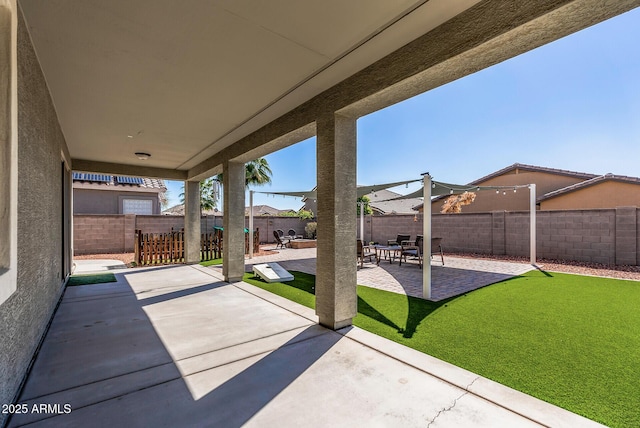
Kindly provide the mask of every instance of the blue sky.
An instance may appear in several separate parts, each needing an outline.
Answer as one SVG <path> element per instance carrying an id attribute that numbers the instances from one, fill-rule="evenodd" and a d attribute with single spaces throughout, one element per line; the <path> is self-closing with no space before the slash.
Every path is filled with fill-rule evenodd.
<path id="1" fill-rule="evenodd" d="M 374 184 L 419 178 L 421 173 L 429 171 L 435 180 L 461 184 L 469 182 L 516 162 L 597 174 L 610 173 L 640 177 L 640 50 L 636 42 L 640 39 L 640 8 L 610 20 L 362 118 L 358 122 L 358 184 Z M 310 189 L 316 186 L 315 137 L 266 156 L 273 171 L 272 184 L 260 187 L 255 191 L 293 191 Z M 299 199 L 256 194 L 254 204 L 265 204 L 281 209 L 302 207 Z M 171 206 L 178 203 L 182 182 L 170 182 L 169 187 Z M 391 189 L 405 193 L 417 187 Z"/>

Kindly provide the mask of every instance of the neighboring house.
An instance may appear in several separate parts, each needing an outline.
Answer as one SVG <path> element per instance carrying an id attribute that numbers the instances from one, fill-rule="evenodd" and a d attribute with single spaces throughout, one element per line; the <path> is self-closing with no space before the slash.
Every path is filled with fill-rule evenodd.
<path id="1" fill-rule="evenodd" d="M 416 198 L 392 200 L 403 195 L 389 190 L 383 189 L 366 195 L 370 200 L 369 204 L 372 210 L 374 215 L 403 214 L 415 214 L 413 207 L 422 203 L 422 199 Z"/>
<path id="2" fill-rule="evenodd" d="M 370 202 L 369 205 L 373 211 L 373 215 L 404 214 L 413 214 L 416 212 L 413 208 L 417 205 L 422 204 L 422 199 L 419 198 L 392 200 L 403 195 L 389 190 L 383 189 L 364 195 L 369 198 Z M 313 212 L 315 216 L 317 212 L 317 200 L 308 198 L 303 198 L 304 206 L 301 208 Z"/>
<path id="3" fill-rule="evenodd" d="M 254 205 L 253 208 L 253 217 L 262 216 L 278 216 L 282 213 L 286 213 L 295 212 L 295 211 L 290 209 L 280 210 L 276 208 L 266 205 Z M 250 211 L 250 207 L 245 207 L 245 216 L 249 216 Z"/>
<path id="4" fill-rule="evenodd" d="M 166 186 L 163 179 L 156 179 L 122 176 L 73 172 L 73 214 L 125 214 L 156 215 L 161 213 L 161 199 L 166 191 Z"/>
<path id="5" fill-rule="evenodd" d="M 161 211 L 163 215 L 180 216 L 185 216 L 185 208 L 184 204 L 179 204 Z M 203 215 L 222 216 L 222 211 L 218 210 L 218 207 L 210 210 L 204 210 L 200 213 Z"/>
<path id="6" fill-rule="evenodd" d="M 591 209 L 598 208 L 614 208 L 620 206 L 640 206 L 640 178 L 612 175 L 614 174 L 599 175 L 516 163 L 512 165 L 469 183 L 472 186 L 506 186 L 536 184 L 536 199 L 539 210 Z M 464 213 L 487 212 L 500 210 L 513 211 L 525 211 L 529 209 L 530 201 L 529 189 L 501 191 L 484 190 L 477 192 L 473 203 L 462 208 Z M 447 196 L 432 198 L 432 213 L 439 213 Z M 422 212 L 422 203 L 413 208 Z"/>
<path id="7" fill-rule="evenodd" d="M 280 210 L 267 205 L 258 205 L 253 207 L 253 215 L 257 217 L 258 216 L 278 216 L 284 212 L 296 212 L 290 209 Z M 162 214 L 167 215 L 173 215 L 180 216 L 184 215 L 185 210 L 184 208 L 184 204 L 180 204 L 162 211 Z M 219 211 L 216 207 L 212 210 L 206 210 L 201 213 L 204 215 L 222 216 L 222 211 Z M 245 216 L 248 216 L 250 208 L 245 206 Z"/>
<path id="8" fill-rule="evenodd" d="M 542 195 L 537 199 L 541 210 L 591 209 L 604 208 L 611 208 L 625 206 L 640 206 L 640 178 L 615 175 L 609 173 Z"/>

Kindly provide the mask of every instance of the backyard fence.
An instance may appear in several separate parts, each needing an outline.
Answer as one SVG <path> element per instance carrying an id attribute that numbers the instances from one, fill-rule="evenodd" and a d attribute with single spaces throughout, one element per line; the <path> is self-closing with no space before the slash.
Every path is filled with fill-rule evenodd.
<path id="1" fill-rule="evenodd" d="M 185 248 L 184 231 L 172 231 L 168 233 L 144 233 L 140 230 L 135 230 L 135 236 L 134 255 L 136 264 L 141 265 L 176 264 L 185 262 L 184 252 Z M 217 230 L 213 232 L 201 234 L 200 245 L 200 261 L 205 261 L 222 258 L 223 240 L 222 230 Z M 254 236 L 254 252 L 259 252 L 259 229 L 256 229 Z M 245 233 L 245 253 L 249 253 L 249 234 Z"/>

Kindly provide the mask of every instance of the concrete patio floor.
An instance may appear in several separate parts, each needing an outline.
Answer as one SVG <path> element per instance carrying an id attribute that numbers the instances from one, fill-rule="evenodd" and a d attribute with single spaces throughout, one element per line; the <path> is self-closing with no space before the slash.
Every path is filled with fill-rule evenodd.
<path id="1" fill-rule="evenodd" d="M 71 412 L 31 412 L 13 417 L 8 426 L 58 427 L 62 426 L 193 427 L 216 426 L 298 426 L 320 427 L 385 426 L 394 427 L 599 426 L 593 422 L 406 347 L 352 327 L 335 332 L 319 326 L 313 311 L 245 283 L 225 284 L 216 269 L 183 265 L 115 271 L 118 283 L 68 287 L 19 400 L 29 406 L 47 404 L 70 405 Z"/>
<path id="2" fill-rule="evenodd" d="M 432 292 L 430 300 L 439 301 L 484 287 L 522 274 L 534 269 L 531 264 L 465 258 L 446 256 L 444 267 L 439 257 L 435 256 L 431 262 L 432 270 Z M 358 284 L 393 292 L 422 298 L 423 274 L 416 261 L 411 260 L 400 266 L 397 259 L 393 262 L 382 259 L 379 264 L 365 262 L 362 268 L 358 267 L 358 272 L 357 276 Z M 316 269 L 316 248 L 294 249 L 286 248 L 275 254 L 246 259 L 246 271 L 250 272 L 253 264 L 272 262 L 278 262 L 284 269 L 299 271 L 315 275 Z"/>

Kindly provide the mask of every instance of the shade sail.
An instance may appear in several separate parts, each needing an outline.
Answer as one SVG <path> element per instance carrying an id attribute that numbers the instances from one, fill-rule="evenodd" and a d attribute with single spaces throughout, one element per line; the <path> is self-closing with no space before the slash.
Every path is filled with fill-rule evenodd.
<path id="1" fill-rule="evenodd" d="M 460 194 L 468 191 L 473 192 L 485 190 L 509 189 L 524 188 L 530 187 L 528 185 L 500 186 L 475 186 L 454 184 L 432 181 L 431 196 L 436 196 Z M 396 200 L 418 198 L 423 197 L 424 191 L 424 186 L 414 192 L 391 199 L 389 200 Z"/>
<path id="2" fill-rule="evenodd" d="M 358 198 L 376 191 L 386 189 L 419 181 L 421 180 L 419 179 L 387 183 L 357 187 L 357 196 Z M 277 195 L 295 197 L 317 199 L 317 192 L 315 188 L 311 190 L 280 192 L 263 192 L 255 191 L 254 193 Z"/>

